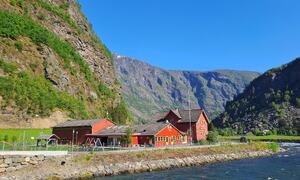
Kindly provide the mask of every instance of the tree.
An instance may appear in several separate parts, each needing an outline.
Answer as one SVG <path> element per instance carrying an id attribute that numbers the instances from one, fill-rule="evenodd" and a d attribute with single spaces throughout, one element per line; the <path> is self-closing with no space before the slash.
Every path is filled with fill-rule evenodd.
<path id="1" fill-rule="evenodd" d="M 131 128 L 127 128 L 129 129 L 126 129 L 126 135 L 125 135 L 123 139 L 122 137 L 122 142 L 126 144 L 128 146 L 132 144 L 132 135 L 133 133 Z"/>
<path id="2" fill-rule="evenodd" d="M 12 137 L 12 142 L 15 143 L 17 141 L 17 137 L 15 136 Z"/>
<path id="3" fill-rule="evenodd" d="M 116 108 L 115 107 L 112 111 L 112 120 L 118 124 L 125 124 L 130 123 L 134 120 L 133 119 L 126 106 L 125 102 L 122 99 L 120 103 Z"/>
<path id="4" fill-rule="evenodd" d="M 217 131 L 210 131 L 208 134 L 207 140 L 210 142 L 214 143 L 218 142 L 218 135 L 219 135 Z"/>
<path id="5" fill-rule="evenodd" d="M 300 98 L 296 98 L 296 103 L 297 107 L 299 107 L 300 109 Z"/>
<path id="6" fill-rule="evenodd" d="M 4 135 L 3 141 L 6 142 L 8 142 L 8 138 L 9 140 L 8 135 Z"/>

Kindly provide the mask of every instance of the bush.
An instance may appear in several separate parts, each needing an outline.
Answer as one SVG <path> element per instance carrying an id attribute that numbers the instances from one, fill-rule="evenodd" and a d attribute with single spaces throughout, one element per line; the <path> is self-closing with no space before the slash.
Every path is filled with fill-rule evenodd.
<path id="1" fill-rule="evenodd" d="M 132 143 L 132 136 L 133 132 L 131 128 L 127 128 L 129 129 L 126 129 L 126 134 L 124 138 L 122 138 L 122 142 L 126 144 L 127 145 L 131 145 Z"/>
<path id="2" fill-rule="evenodd" d="M 280 148 L 279 144 L 277 143 L 268 143 L 268 149 L 272 150 L 274 152 L 278 152 Z"/>
<path id="3" fill-rule="evenodd" d="M 38 114 L 43 116 L 50 115 L 48 114 L 56 108 L 64 110 L 69 111 L 74 118 L 74 116 L 84 118 L 88 116 L 85 105 L 82 102 L 67 94 L 59 91 L 53 87 L 51 83 L 46 80 L 43 76 L 34 76 L 27 73 L 22 72 L 12 76 L 4 77 L 0 77 L 0 94 L 3 98 L 6 104 L 12 103 L 17 105 L 21 110 L 23 110 L 29 114 Z"/>
<path id="4" fill-rule="evenodd" d="M 210 131 L 208 134 L 207 140 L 212 143 L 214 143 L 218 142 L 218 135 L 219 135 L 217 131 Z"/>
<path id="5" fill-rule="evenodd" d="M 133 121 L 132 115 L 129 112 L 126 106 L 124 101 L 122 99 L 120 103 L 116 108 L 115 107 L 112 111 L 112 120 L 118 124 L 125 124 L 129 123 Z"/>
<path id="6" fill-rule="evenodd" d="M 0 70 L 1 68 L 4 72 L 9 74 L 15 72 L 17 69 L 18 68 L 14 65 L 10 63 L 5 62 L 5 61 L 0 59 Z"/>
<path id="7" fill-rule="evenodd" d="M 68 42 L 64 41 L 59 38 L 54 34 L 41 26 L 28 17 L 23 16 L 13 13 L 4 11 L 0 11 L 0 36 L 5 37 L 10 37 L 15 39 L 20 36 L 24 36 L 28 37 L 37 45 L 43 44 L 47 45 L 57 53 L 65 62 L 65 67 L 71 69 L 73 68 L 70 64 L 71 60 L 78 64 L 81 72 L 85 75 L 86 81 L 93 82 L 93 78 L 92 73 L 89 67 L 72 46 Z"/>
<path id="8" fill-rule="evenodd" d="M 300 98 L 296 98 L 296 106 L 300 108 Z"/>
<path id="9" fill-rule="evenodd" d="M 20 53 L 23 49 L 23 45 L 24 46 L 22 42 L 17 42 L 14 44 L 16 48 Z"/>
<path id="10" fill-rule="evenodd" d="M 208 145 L 209 143 L 209 141 L 205 140 L 201 140 L 197 142 L 197 144 L 202 145 Z"/>

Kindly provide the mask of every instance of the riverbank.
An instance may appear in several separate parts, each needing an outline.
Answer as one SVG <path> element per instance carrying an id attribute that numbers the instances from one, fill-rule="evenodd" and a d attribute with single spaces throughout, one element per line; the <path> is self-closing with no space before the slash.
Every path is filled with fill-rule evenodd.
<path id="1" fill-rule="evenodd" d="M 220 140 L 226 141 L 228 140 L 239 141 L 241 137 L 245 137 L 250 140 L 255 141 L 262 141 L 279 142 L 289 142 L 300 143 L 300 136 L 294 136 L 276 135 L 271 135 L 261 136 L 249 135 L 247 136 L 219 136 Z"/>
<path id="2" fill-rule="evenodd" d="M 160 170 L 179 167 L 194 166 L 220 161 L 224 161 L 273 155 L 278 149 L 278 145 L 269 143 L 249 143 L 251 144 L 230 145 L 226 145 L 215 147 L 184 149 L 165 149 L 148 151 L 117 153 L 96 153 L 82 154 L 71 157 L 66 157 L 58 159 L 54 159 L 45 161 L 41 164 L 34 166 L 29 166 L 14 172 L 6 173 L 2 174 L 1 179 L 81 179 L 86 179 L 101 176 L 106 176 L 117 175 L 125 173 L 136 173 L 150 171 Z"/>

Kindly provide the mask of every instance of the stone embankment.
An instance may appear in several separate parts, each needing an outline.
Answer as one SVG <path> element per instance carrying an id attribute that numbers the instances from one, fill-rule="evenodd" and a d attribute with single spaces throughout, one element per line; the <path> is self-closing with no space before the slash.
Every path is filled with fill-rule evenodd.
<path id="1" fill-rule="evenodd" d="M 209 163 L 224 161 L 234 160 L 248 158 L 253 158 L 263 156 L 268 156 L 273 154 L 273 152 L 266 150 L 264 151 L 260 151 L 242 152 L 232 153 L 216 154 L 195 156 L 180 158 L 167 159 L 133 162 L 119 163 L 107 165 L 100 164 L 96 162 L 91 163 L 87 166 L 71 165 L 67 165 L 68 163 L 67 161 L 65 165 L 61 165 L 58 167 L 50 167 L 50 165 L 42 167 L 37 171 L 33 170 L 30 174 L 18 173 L 6 173 L 1 177 L 0 173 L 0 179 L 6 180 L 15 179 L 27 179 L 25 180 L 34 179 L 86 179 L 101 176 L 110 176 L 122 174 L 127 173 L 138 173 L 142 172 L 159 170 L 182 167 L 203 165 Z M 25 158 L 17 161 L 20 165 L 22 161 L 30 163 L 30 161 L 35 163 L 38 161 L 38 156 L 29 161 L 26 161 Z M 14 161 L 15 163 L 17 162 L 11 159 L 9 162 Z M 45 167 L 49 167 L 46 170 Z M 43 157 L 41 157 L 42 162 Z"/>
<path id="2" fill-rule="evenodd" d="M 1 157 L 0 155 L 0 176 L 1 174 L 1 173 L 14 171 L 31 165 L 36 165 L 42 162 L 47 159 L 48 159 L 48 157 L 43 155 L 27 156 L 23 155 L 10 155 L 6 156 L 2 155 Z"/>

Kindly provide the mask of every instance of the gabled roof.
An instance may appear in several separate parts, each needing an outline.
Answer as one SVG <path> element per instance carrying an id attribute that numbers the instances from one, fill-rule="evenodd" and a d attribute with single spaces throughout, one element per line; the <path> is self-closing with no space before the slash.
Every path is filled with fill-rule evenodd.
<path id="1" fill-rule="evenodd" d="M 94 119 L 90 120 L 69 120 L 65 122 L 59 124 L 53 127 L 53 128 L 64 127 L 89 127 L 95 124 L 103 121 L 107 121 L 107 119 Z"/>
<path id="2" fill-rule="evenodd" d="M 196 122 L 198 121 L 200 116 L 202 112 L 202 110 L 200 109 L 191 109 L 193 110 L 188 111 L 190 110 L 179 110 L 179 114 L 181 115 L 181 119 L 177 122 L 190 122 L 191 119 L 191 122 Z"/>
<path id="3" fill-rule="evenodd" d="M 190 122 L 190 118 L 191 120 L 191 122 L 196 122 L 198 121 L 201 114 L 202 113 L 204 113 L 205 117 L 207 120 L 208 122 L 208 117 L 206 115 L 204 110 L 200 109 L 185 110 L 181 110 L 175 109 L 177 110 L 169 110 L 171 111 L 157 113 L 158 114 L 154 115 L 154 120 L 158 122 L 159 121 L 163 120 L 167 120 L 166 117 L 170 112 L 174 113 L 178 118 L 179 118 L 178 123 L 183 123 Z M 190 116 L 189 114 L 190 111 Z"/>
<path id="4" fill-rule="evenodd" d="M 52 138 L 54 138 L 61 139 L 56 135 L 54 134 L 48 135 L 43 134 L 39 136 L 38 139 L 41 140 L 48 140 Z"/>
<path id="5" fill-rule="evenodd" d="M 134 135 L 154 135 L 161 131 L 161 130 L 169 125 L 173 127 L 181 133 L 184 134 L 171 124 L 169 123 L 155 123 L 153 124 L 135 125 L 130 126 L 126 125 L 120 126 L 111 126 L 105 129 L 100 131 L 93 134 L 91 135 L 103 135 L 101 136 L 108 135 L 125 135 L 128 128 L 130 128 L 132 131 Z"/>

